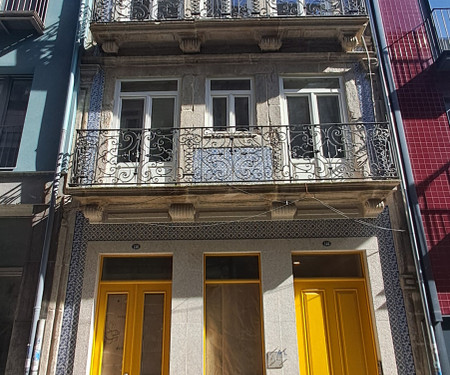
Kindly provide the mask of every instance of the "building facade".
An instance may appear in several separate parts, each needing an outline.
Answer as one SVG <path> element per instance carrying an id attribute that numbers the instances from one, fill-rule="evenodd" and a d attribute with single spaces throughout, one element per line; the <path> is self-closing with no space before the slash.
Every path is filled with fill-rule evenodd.
<path id="1" fill-rule="evenodd" d="M 450 200 L 450 190 L 448 177 L 450 154 L 449 140 L 450 134 L 449 124 L 450 66 L 450 8 L 445 3 L 446 8 L 439 8 L 431 1 L 378 1 L 380 15 L 380 28 L 384 34 L 383 39 L 386 44 L 385 51 L 389 61 L 389 69 L 392 76 L 391 97 L 395 97 L 393 107 L 399 114 L 396 124 L 403 134 L 405 159 L 409 160 L 409 198 L 411 206 L 416 205 L 416 228 L 418 248 L 422 256 L 421 266 L 424 274 L 430 313 L 435 331 L 443 373 L 450 373 L 449 355 L 450 343 L 450 316 L 449 293 L 450 278 L 447 270 L 449 262 Z"/>
<path id="2" fill-rule="evenodd" d="M 58 249 L 62 277 L 52 285 L 56 313 L 54 328 L 46 337 L 51 346 L 46 372 L 54 374 L 363 374 L 430 374 L 427 343 L 422 327 L 423 313 L 399 181 L 395 144 L 387 117 L 366 5 L 363 1 L 306 1 L 169 1 L 97 0 L 93 5 L 89 36 L 81 63 L 80 88 L 70 168 L 66 177 L 64 193 L 72 199 L 65 207 Z"/>
<path id="3" fill-rule="evenodd" d="M 51 325 L 53 311 L 49 305 L 50 289 L 42 285 L 51 286 L 56 256 L 56 243 L 60 224 L 61 210 L 55 209 L 49 220 L 51 194 L 64 119 L 72 53 L 77 25 L 79 4 L 61 0 L 19 1 L 1 0 L 0 5 L 0 233 L 0 297 L 2 308 L 0 315 L 0 374 L 16 374 L 24 371 L 27 356 L 31 359 L 27 346 L 37 322 L 33 316 Z M 49 258 L 47 272 L 43 272 L 43 265 L 47 266 L 47 261 L 41 263 L 42 252 Z M 42 342 L 42 334 L 37 337 Z M 43 293 L 42 298 L 35 297 Z"/>

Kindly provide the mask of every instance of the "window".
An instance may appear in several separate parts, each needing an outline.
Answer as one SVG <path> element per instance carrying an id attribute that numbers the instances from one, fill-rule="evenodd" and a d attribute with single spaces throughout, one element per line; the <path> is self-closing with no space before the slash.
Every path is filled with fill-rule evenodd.
<path id="1" fill-rule="evenodd" d="M 259 271 L 259 257 L 255 255 L 245 255 L 237 256 L 223 255 L 211 256 L 207 255 L 205 259 L 205 295 L 206 375 L 221 375 L 244 374 L 260 375 L 264 374 L 263 365 L 263 355 L 260 278 Z"/>
<path id="2" fill-rule="evenodd" d="M 31 86 L 31 79 L 27 78 L 0 78 L 0 168 L 10 168 L 15 167 L 17 159 L 28 102 Z"/>
<path id="3" fill-rule="evenodd" d="M 211 79 L 208 83 L 208 88 L 210 100 L 209 107 L 210 124 L 215 131 L 238 130 L 249 130 L 252 120 L 252 107 L 251 80 L 247 79 Z"/>
<path id="4" fill-rule="evenodd" d="M 120 81 L 120 90 L 117 110 L 118 116 L 116 137 L 109 147 L 112 152 L 117 155 L 117 165 L 116 172 L 120 172 L 121 181 L 138 182 L 136 179 L 144 178 L 148 181 L 152 178 L 167 176 L 164 169 L 170 167 L 173 160 L 173 151 L 174 131 L 177 121 L 176 111 L 178 97 L 178 80 L 156 80 L 152 81 Z"/>
<path id="5" fill-rule="evenodd" d="M 175 19 L 180 18 L 182 9 L 181 8 L 183 2 L 179 0 L 133 0 L 131 4 L 131 20 L 146 20 L 159 19 L 157 20 L 166 19 Z"/>
<path id="6" fill-rule="evenodd" d="M 207 17 L 229 17 L 236 18 L 250 16 L 252 11 L 251 1 L 247 0 L 205 0 L 207 11 Z"/>
<path id="7" fill-rule="evenodd" d="M 282 91 L 284 99 L 284 116 L 288 125 L 289 151 L 289 157 L 294 164 L 314 165 L 316 175 L 327 176 L 331 177 L 335 168 L 346 156 L 346 152 L 344 132 L 344 127 L 340 125 L 343 121 L 342 98 L 340 79 L 336 78 L 282 78 Z"/>
<path id="8" fill-rule="evenodd" d="M 102 259 L 102 273 L 99 287 L 96 317 L 94 348 L 91 374 L 102 375 L 120 374 L 124 373 L 135 374 L 168 375 L 169 369 L 171 284 L 172 274 L 172 258 L 168 256 L 162 257 L 106 257 Z"/>

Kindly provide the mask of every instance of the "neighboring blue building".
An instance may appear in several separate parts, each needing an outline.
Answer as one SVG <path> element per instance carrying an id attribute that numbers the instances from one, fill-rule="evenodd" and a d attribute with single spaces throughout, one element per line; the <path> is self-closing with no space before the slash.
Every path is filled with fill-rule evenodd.
<path id="1" fill-rule="evenodd" d="M 80 5 L 78 1 L 48 0 L 19 1 L 0 0 L 0 299 L 2 307 L 0 314 L 0 374 L 17 374 L 22 372 L 25 364 L 30 331 L 37 286 L 42 287 L 38 280 L 40 273 L 45 274 L 45 267 L 39 266 L 42 250 L 49 254 L 49 267 L 46 280 L 50 286 L 53 275 L 52 262 L 56 256 L 52 246 L 56 241 L 60 224 L 59 210 L 51 210 L 51 193 L 62 130 L 70 120 L 70 116 L 65 116 L 65 111 L 69 113 L 72 84 L 71 75 L 71 66 Z M 50 288 L 44 290 L 43 304 L 46 308 L 51 296 Z M 37 298 L 36 310 L 39 315 L 40 298 Z M 46 319 L 45 308 L 39 318 Z M 46 329 L 51 327 L 47 320 Z"/>

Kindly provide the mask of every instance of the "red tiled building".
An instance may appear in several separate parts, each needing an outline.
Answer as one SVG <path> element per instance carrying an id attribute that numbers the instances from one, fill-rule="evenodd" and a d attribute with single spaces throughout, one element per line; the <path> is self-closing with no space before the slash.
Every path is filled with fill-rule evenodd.
<path id="1" fill-rule="evenodd" d="M 391 93 L 398 98 L 398 106 L 411 166 L 411 170 L 425 236 L 424 251 L 425 264 L 430 260 L 431 270 L 427 276 L 436 284 L 436 291 L 431 293 L 431 300 L 437 298 L 442 316 L 442 333 L 448 349 L 450 345 L 450 271 L 450 128 L 449 124 L 450 86 L 450 8 L 430 8 L 428 3 L 417 0 L 379 0 L 378 3 L 387 47 L 384 52 L 388 54 L 393 78 L 394 87 Z"/>

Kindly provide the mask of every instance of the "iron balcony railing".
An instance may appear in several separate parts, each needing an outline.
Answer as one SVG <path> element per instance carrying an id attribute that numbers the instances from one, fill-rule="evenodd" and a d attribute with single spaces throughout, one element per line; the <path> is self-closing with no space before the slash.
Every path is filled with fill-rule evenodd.
<path id="1" fill-rule="evenodd" d="M 433 27 L 435 32 L 434 35 L 435 39 L 435 43 L 439 54 L 450 51 L 450 8 L 436 8 L 432 10 L 432 14 L 431 18 Z"/>
<path id="2" fill-rule="evenodd" d="M 93 22 L 121 22 L 204 18 L 231 18 L 293 16 L 342 16 L 367 15 L 364 0 L 184 0 L 95 0 L 93 16 Z"/>
<path id="3" fill-rule="evenodd" d="M 257 183 L 309 181 L 329 181 L 397 179 L 397 170 L 395 166 L 389 130 L 387 123 L 353 123 L 345 124 L 270 126 L 251 127 L 228 130 L 206 127 L 181 128 L 100 130 L 77 130 L 69 177 L 69 187 L 119 186 L 180 185 L 239 183 Z"/>
<path id="4" fill-rule="evenodd" d="M 15 167 L 19 150 L 22 132 L 22 127 L 12 126 L 0 126 L 0 168 L 10 168 Z"/>
<path id="5" fill-rule="evenodd" d="M 46 13 L 48 0 L 5 0 L 2 7 L 0 4 L 0 10 L 7 12 L 36 12 L 40 19 L 43 21 Z"/>

